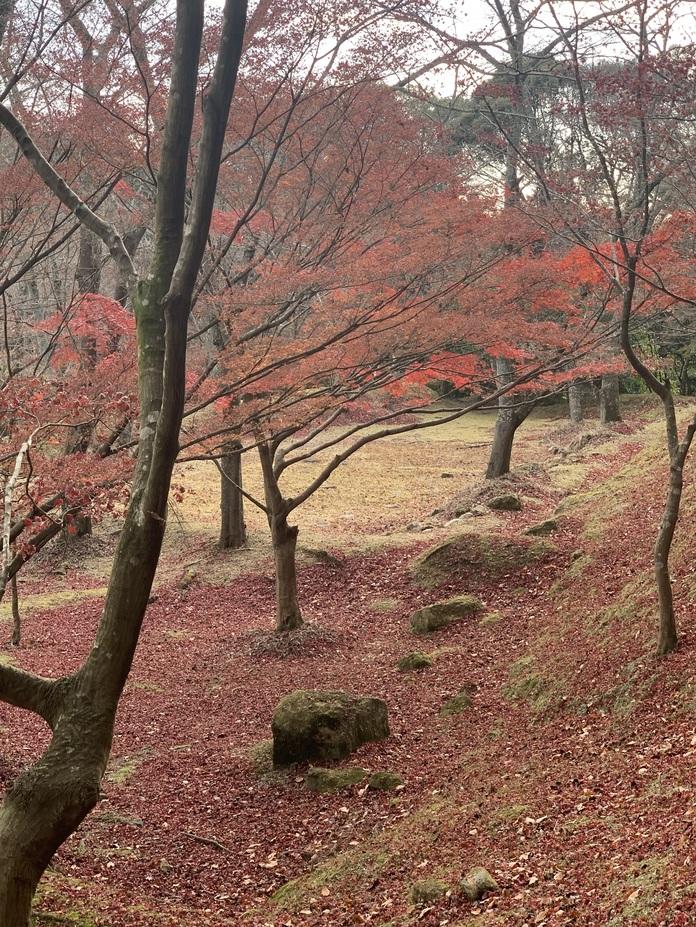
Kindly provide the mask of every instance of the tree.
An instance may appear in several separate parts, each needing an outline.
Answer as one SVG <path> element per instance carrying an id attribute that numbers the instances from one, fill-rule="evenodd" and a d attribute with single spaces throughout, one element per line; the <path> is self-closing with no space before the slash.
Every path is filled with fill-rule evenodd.
<path id="1" fill-rule="evenodd" d="M 641 329 L 651 317 L 661 325 L 694 308 L 693 276 L 685 267 L 682 254 L 689 249 L 693 219 L 693 139 L 686 127 L 692 113 L 696 73 L 693 47 L 679 44 L 671 28 L 684 6 L 677 0 L 653 8 L 644 0 L 634 0 L 620 18 L 602 14 L 591 37 L 580 31 L 572 20 L 568 28 L 554 3 L 547 4 L 574 80 L 574 96 L 558 111 L 562 125 L 556 144 L 562 145 L 572 137 L 581 141 L 582 168 L 536 178 L 547 189 L 548 209 L 543 219 L 546 226 L 584 250 L 611 285 L 612 307 L 619 320 L 621 347 L 631 367 L 660 401 L 664 412 L 669 470 L 667 500 L 653 552 L 659 615 L 657 651 L 661 656 L 675 649 L 678 640 L 669 567 L 670 549 L 678 521 L 683 482 L 683 468 L 696 428 L 696 418 L 692 418 L 681 433 L 669 376 L 659 376 L 641 347 Z M 598 59 L 591 50 L 604 42 L 607 48 L 619 42 L 621 55 L 615 60 Z M 606 392 L 604 407 L 611 407 L 612 393 Z"/>
<path id="2" fill-rule="evenodd" d="M 6 104 L 0 105 L 0 123 L 10 134 L 26 159 L 64 207 L 72 211 L 84 226 L 103 241 L 114 261 L 128 275 L 136 318 L 139 357 L 140 429 L 137 460 L 129 505 L 117 547 L 104 608 L 92 649 L 80 669 L 69 677 L 53 681 L 4 665 L 0 666 L 0 699 L 43 716 L 53 731 L 44 756 L 17 778 L 0 808 L 0 921 L 8 927 L 27 927 L 33 893 L 54 852 L 96 803 L 110 747 L 116 710 L 132 661 L 158 560 L 164 530 L 168 490 L 178 447 L 178 436 L 184 405 L 187 325 L 197 274 L 201 264 L 212 213 L 227 120 L 242 51 L 246 11 L 245 0 L 226 0 L 216 58 L 205 96 L 202 132 L 187 217 L 187 182 L 193 121 L 199 94 L 199 58 L 203 28 L 203 4 L 178 1 L 168 105 L 159 158 L 155 246 L 147 275 L 137 278 L 129 255 L 117 230 L 91 210 L 42 155 L 30 135 Z"/>

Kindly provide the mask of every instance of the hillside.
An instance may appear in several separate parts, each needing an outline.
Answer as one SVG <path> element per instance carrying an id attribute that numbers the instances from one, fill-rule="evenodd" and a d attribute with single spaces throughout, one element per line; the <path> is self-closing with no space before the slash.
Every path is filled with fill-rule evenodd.
<path id="1" fill-rule="evenodd" d="M 184 590 L 174 578 L 173 557 L 181 555 L 181 538 L 170 538 L 169 564 L 148 614 L 136 665 L 124 696 L 103 801 L 61 852 L 44 885 L 34 921 L 112 927 L 195 924 L 306 927 L 341 924 L 425 925 L 681 925 L 696 919 L 696 881 L 692 847 L 696 682 L 693 654 L 696 584 L 689 537 L 696 497 L 689 486 L 675 558 L 675 589 L 683 638 L 679 652 L 660 662 L 651 657 L 654 623 L 650 577 L 650 541 L 662 502 L 661 432 L 650 411 L 636 409 L 631 421 L 613 434 L 597 434 L 580 450 L 555 454 L 549 444 L 574 435 L 558 422 L 536 419 L 523 432 L 521 464 L 512 482 L 525 498 L 522 510 L 467 518 L 423 532 L 400 529 L 413 518 L 401 484 L 397 512 L 385 491 L 383 512 L 365 512 L 367 541 L 347 553 L 331 522 L 340 513 L 324 508 L 309 530 L 337 560 L 304 564 L 299 581 L 309 626 L 282 643 L 270 633 L 274 589 L 258 539 L 248 554 L 253 569 L 222 581 L 223 565 L 192 520 L 188 539 L 200 554 L 196 579 Z M 366 779 L 334 794 L 308 791 L 305 767 L 273 772 L 269 757 L 270 718 L 281 695 L 298 688 L 338 688 L 382 697 L 388 705 L 391 737 L 365 746 L 339 766 L 398 773 L 404 784 L 389 792 L 366 788 Z M 26 597 L 26 638 L 16 662 L 42 673 L 65 672 L 76 667 L 99 614 L 103 541 L 90 590 L 75 581 L 68 561 L 66 576 L 50 579 L 51 589 L 64 585 L 51 608 L 43 593 Z M 41 722 L 2 708 L 0 777 L 6 782 L 46 741 Z M 454 480 L 438 478 L 462 452 L 465 435 L 433 435 L 434 460 L 445 462 L 413 490 L 420 518 L 431 503 L 466 493 L 460 472 Z M 427 636 L 412 634 L 408 617 L 416 608 L 464 592 L 483 603 L 478 614 Z M 471 866 L 486 866 L 501 888 L 473 905 L 456 887 Z M 439 881 L 443 896 L 414 906 L 408 891 L 423 880 Z M 380 444 L 374 448 L 392 470 L 411 466 L 403 448 Z M 421 670 L 401 672 L 396 663 L 411 651 L 425 651 L 433 662 Z M 396 530 L 377 544 L 368 525 L 389 512 Z M 558 525 L 541 540 L 525 534 L 526 528 L 552 516 Z M 455 538 L 444 560 L 439 555 L 423 570 L 423 552 Z M 35 569 L 30 583 L 45 590 L 46 578 Z M 467 697 L 443 710 L 462 691 Z"/>

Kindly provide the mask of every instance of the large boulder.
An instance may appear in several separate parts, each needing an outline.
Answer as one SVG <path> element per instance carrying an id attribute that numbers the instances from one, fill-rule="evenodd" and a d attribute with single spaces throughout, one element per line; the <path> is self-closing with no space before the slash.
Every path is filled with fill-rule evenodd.
<path id="1" fill-rule="evenodd" d="M 481 611 L 483 607 L 479 599 L 472 595 L 463 594 L 419 609 L 411 615 L 411 628 L 416 633 L 428 633 L 445 627 L 457 621 Z"/>
<path id="2" fill-rule="evenodd" d="M 272 719 L 273 747 L 273 762 L 275 766 L 285 766 L 298 762 L 322 760 L 339 760 L 347 756 L 365 742 L 383 739 L 389 735 L 386 703 L 377 698 L 353 696 L 343 691 L 320 691 L 298 690 L 286 696 L 279 702 Z"/>

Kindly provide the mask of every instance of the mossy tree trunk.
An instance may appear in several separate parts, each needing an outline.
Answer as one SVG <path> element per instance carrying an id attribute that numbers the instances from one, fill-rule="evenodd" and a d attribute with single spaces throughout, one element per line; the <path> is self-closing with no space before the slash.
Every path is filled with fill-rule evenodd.
<path id="1" fill-rule="evenodd" d="M 220 464 L 221 486 L 221 519 L 220 546 L 224 549 L 238 549 L 244 547 L 247 539 L 244 518 L 244 500 L 242 490 L 242 465 L 241 444 L 237 442 L 229 442 L 223 449 L 223 454 Z"/>
<path id="2" fill-rule="evenodd" d="M 177 454 L 185 393 L 187 327 L 195 280 L 201 265 L 212 212 L 226 124 L 242 48 L 246 11 L 245 0 L 226 0 L 214 74 L 208 85 L 201 140 L 191 194 L 187 199 L 191 133 L 197 97 L 199 56 L 203 27 L 203 4 L 178 1 L 168 106 L 159 167 L 154 253 L 147 277 L 136 282 L 130 258 L 116 230 L 90 210 L 41 155 L 29 135 L 4 104 L 0 104 L 0 120 L 44 182 L 75 216 L 103 239 L 119 266 L 129 273 L 131 297 L 136 316 L 141 417 L 138 452 L 129 505 L 118 542 L 104 606 L 94 642 L 82 666 L 70 676 L 51 680 L 0 664 L 0 700 L 43 716 L 53 732 L 43 757 L 22 772 L 10 787 L 0 808 L 0 924 L 4 927 L 28 927 L 32 899 L 42 874 L 60 845 L 72 834 L 99 799 L 100 784 L 109 756 L 117 707 L 132 664 L 162 544 L 171 476 Z"/>

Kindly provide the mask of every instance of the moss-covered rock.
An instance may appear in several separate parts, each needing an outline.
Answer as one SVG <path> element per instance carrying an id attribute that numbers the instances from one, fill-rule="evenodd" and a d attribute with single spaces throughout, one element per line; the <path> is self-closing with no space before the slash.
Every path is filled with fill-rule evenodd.
<path id="1" fill-rule="evenodd" d="M 343 691 L 322 691 L 298 690 L 284 697 L 277 706 L 272 719 L 273 747 L 273 761 L 275 766 L 286 766 L 293 763 L 320 760 L 339 760 L 347 756 L 365 742 L 383 739 L 389 735 L 386 703 L 377 698 L 353 696 Z"/>
<path id="2" fill-rule="evenodd" d="M 310 767 L 305 777 L 305 783 L 310 792 L 323 793 L 339 791 L 350 787 L 364 780 L 368 774 L 364 769 L 357 767 L 330 769 L 318 767 Z"/>
<path id="3" fill-rule="evenodd" d="M 411 615 L 411 628 L 416 633 L 428 633 L 446 627 L 452 623 L 481 611 L 483 607 L 479 599 L 471 595 L 463 594 L 419 609 Z"/>
<path id="4" fill-rule="evenodd" d="M 440 711 L 440 716 L 444 717 L 453 716 L 460 714 L 471 707 L 473 703 L 472 698 L 472 694 L 476 687 L 470 684 L 460 690 L 456 695 L 445 702 Z"/>
<path id="5" fill-rule="evenodd" d="M 494 576 L 501 575 L 543 558 L 550 551 L 549 542 L 534 543 L 524 538 L 505 538 L 468 531 L 457 535 L 425 551 L 412 561 L 410 569 L 414 582 L 422 587 L 434 587 L 453 575 L 463 578 L 467 573 Z"/>
<path id="6" fill-rule="evenodd" d="M 369 788 L 378 791 L 391 791 L 396 789 L 404 784 L 404 780 L 399 774 L 387 771 L 381 771 L 372 774 L 369 778 L 368 783 Z"/>
<path id="7" fill-rule="evenodd" d="M 434 661 L 432 656 L 422 651 L 414 651 L 399 659 L 397 666 L 400 671 L 405 672 L 423 669 L 432 666 Z"/>
<path id="8" fill-rule="evenodd" d="M 479 900 L 488 892 L 496 891 L 499 887 L 496 881 L 486 869 L 482 867 L 475 867 L 467 872 L 460 885 L 462 891 L 470 901 L 474 902 Z"/>
<path id="9" fill-rule="evenodd" d="M 414 905 L 425 905 L 430 904 L 445 896 L 449 890 L 449 886 L 443 881 L 434 879 L 419 880 L 410 886 L 408 894 L 409 902 Z"/>
<path id="10" fill-rule="evenodd" d="M 501 494 L 492 498 L 488 503 L 488 507 L 493 510 L 500 511 L 520 511 L 522 508 L 521 498 L 515 493 L 510 492 Z"/>
<path id="11" fill-rule="evenodd" d="M 532 536 L 546 536 L 551 534 L 558 530 L 559 525 L 557 519 L 550 518 L 531 526 L 525 530 L 525 534 Z"/>

